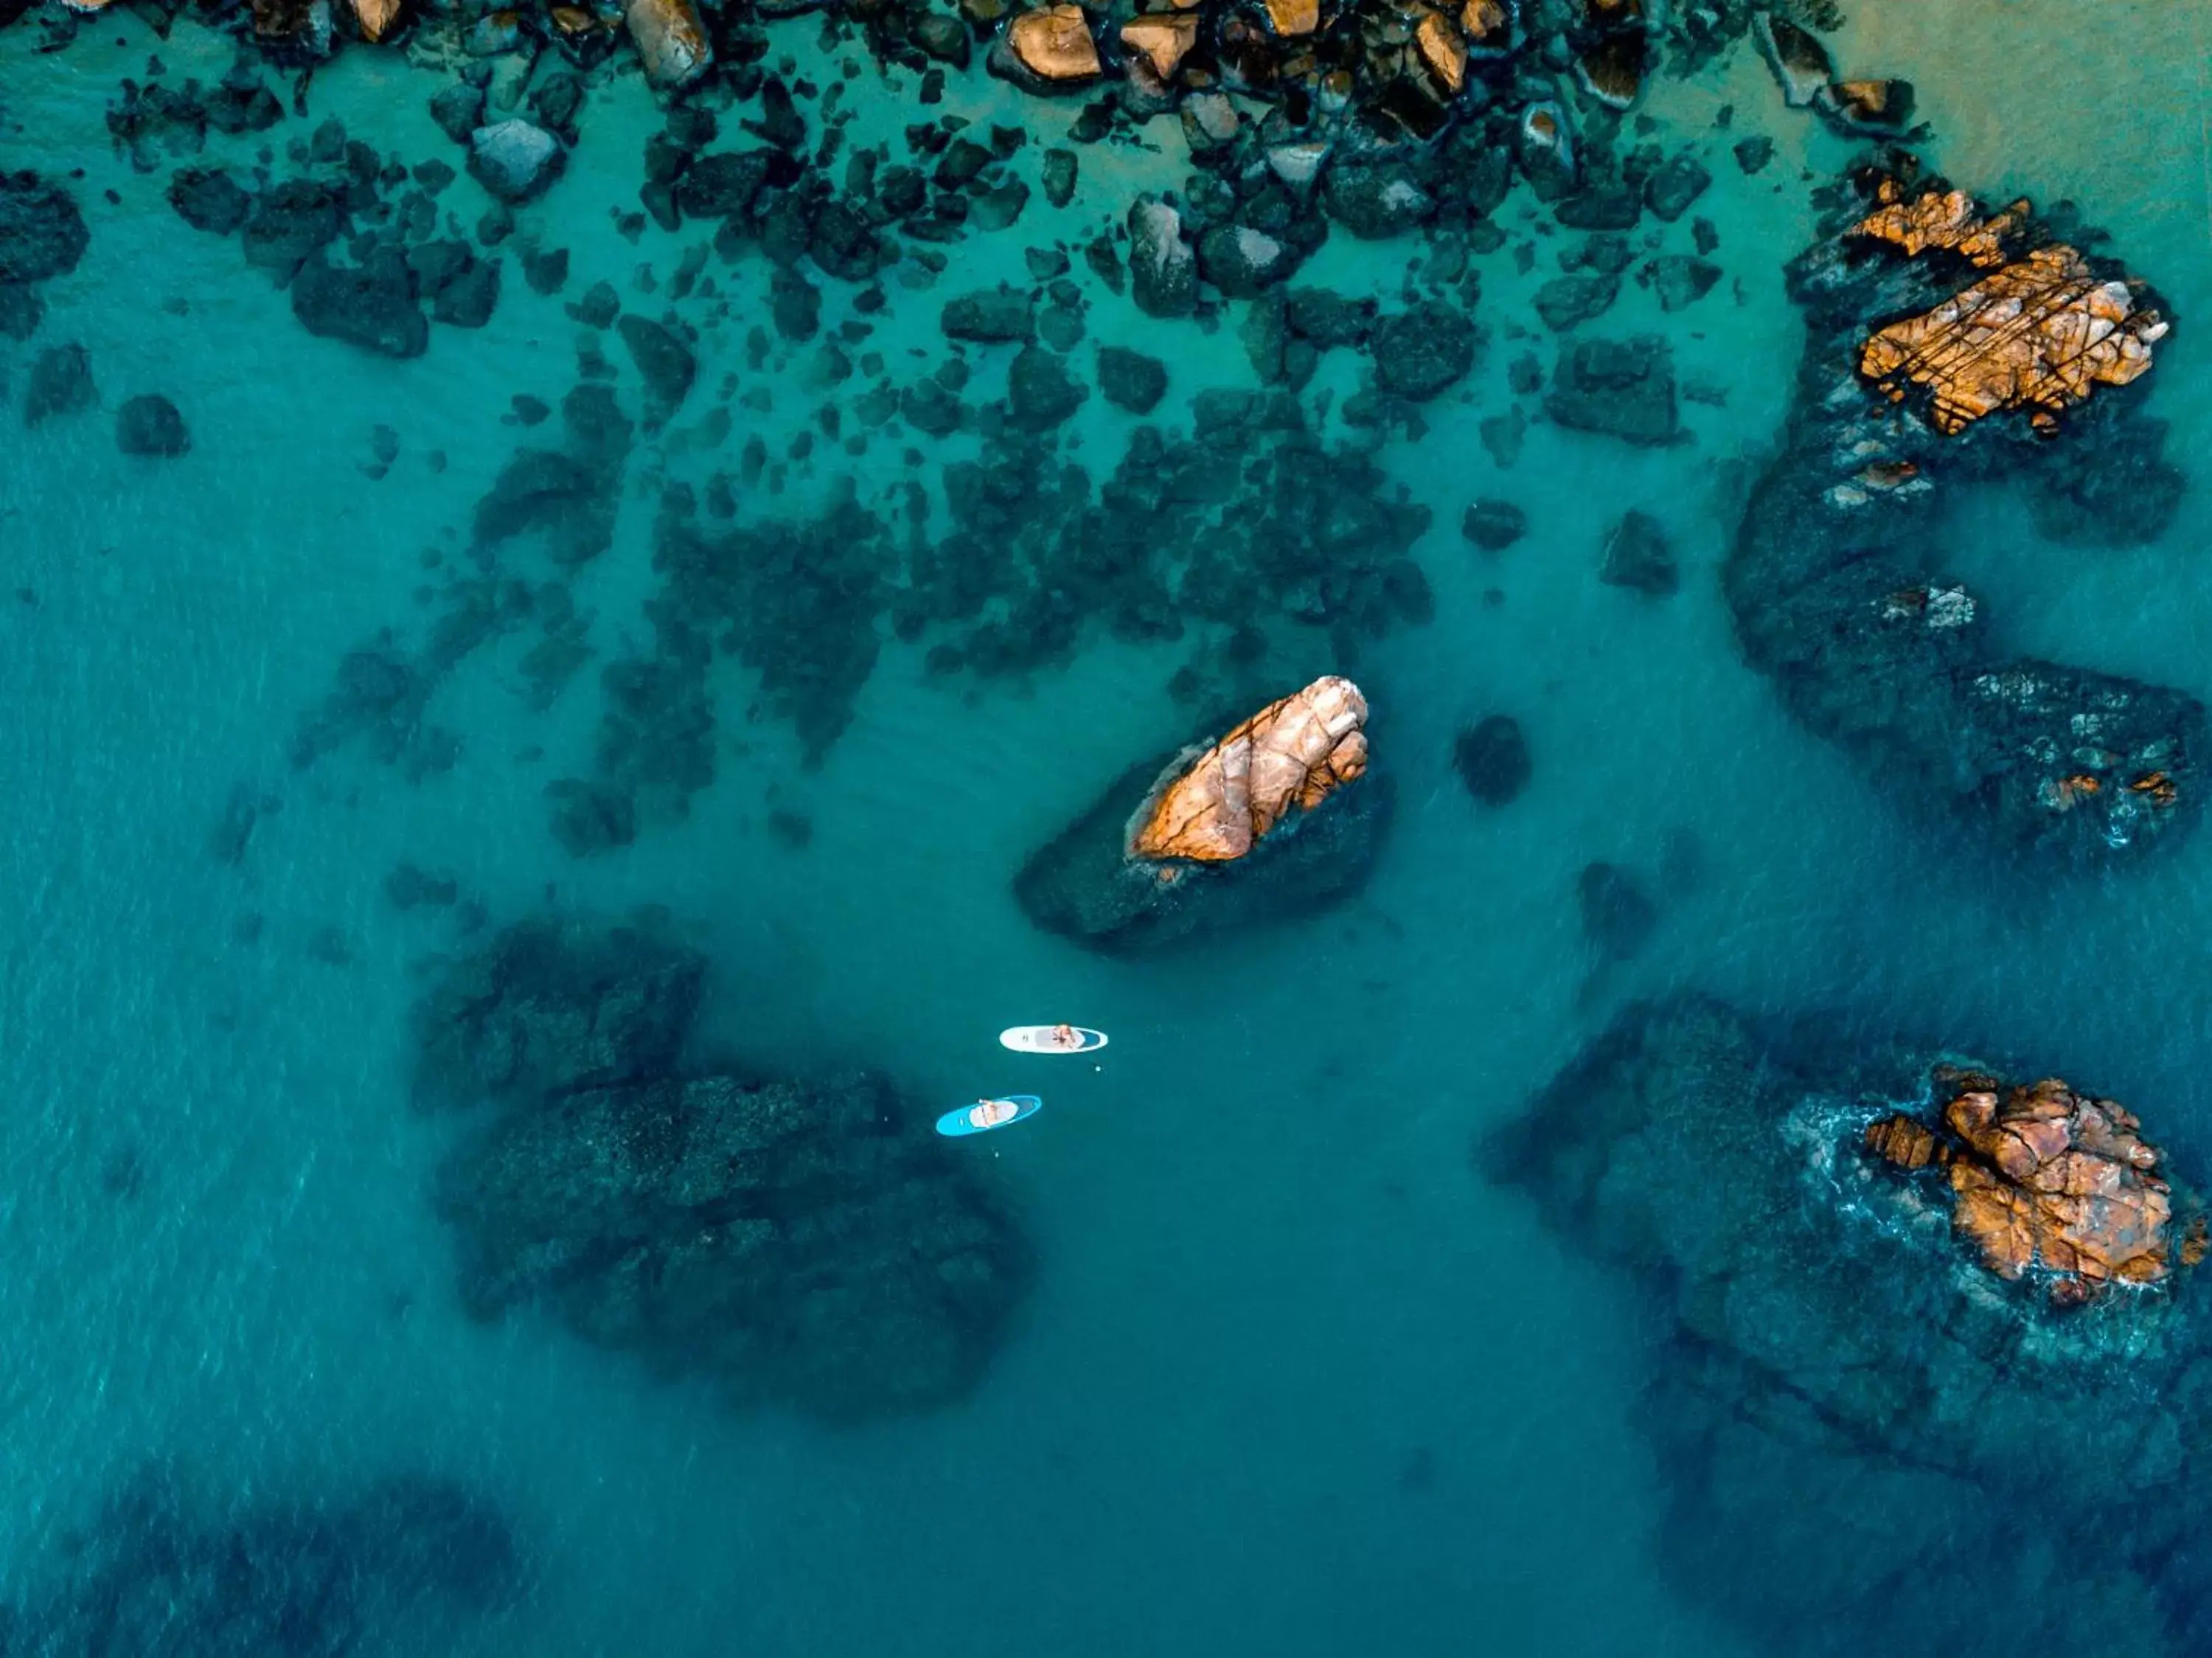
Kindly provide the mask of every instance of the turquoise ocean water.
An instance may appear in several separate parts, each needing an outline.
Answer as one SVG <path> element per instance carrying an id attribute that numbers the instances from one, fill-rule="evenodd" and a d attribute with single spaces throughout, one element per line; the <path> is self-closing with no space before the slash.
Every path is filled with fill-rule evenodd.
<path id="1" fill-rule="evenodd" d="M 1367 645 L 1352 669 L 1396 781 L 1396 817 L 1364 892 L 1296 927 L 1152 958 L 1090 956 L 1030 927 L 1010 891 L 1012 872 L 1133 759 L 1194 735 L 1166 690 L 1194 639 L 1158 646 L 1091 639 L 1072 661 L 1009 680 L 934 677 L 889 638 L 848 727 L 817 765 L 730 663 L 716 668 L 718 781 L 617 854 L 568 857 L 548 832 L 541 789 L 587 768 L 599 667 L 648 638 L 653 483 L 697 471 L 702 393 L 667 433 L 641 435 L 615 541 L 574 589 L 601 655 L 542 713 L 525 703 L 526 635 L 472 655 L 435 693 L 451 769 L 414 781 L 349 746 L 303 771 L 292 735 L 349 649 L 432 613 L 421 594 L 521 435 L 503 413 L 573 385 L 576 324 L 561 308 L 593 281 L 665 283 L 702 234 L 612 225 L 659 119 L 635 77 L 592 90 L 567 178 L 520 214 L 572 251 L 564 292 L 541 297 L 511 267 L 491 324 L 392 363 L 307 334 L 234 241 L 188 231 L 102 123 L 117 82 L 158 53 L 172 77 L 218 78 L 232 43 L 193 21 L 157 41 L 137 18 L 101 19 L 64 53 L 0 31 L 0 165 L 65 177 L 87 216 L 82 264 L 46 287 L 38 344 L 82 342 L 102 410 L 24 428 L 14 409 L 33 347 L 0 345 L 0 1580 L 27 1594 L 106 1496 L 149 1460 L 175 1463 L 220 1505 L 424 1471 L 463 1482 L 510 1519 L 524 1589 L 492 1616 L 362 1649 L 667 1655 L 1725 1654 L 1753 1649 L 1669 1588 L 1650 1548 L 1665 1477 L 1632 1423 L 1647 1343 L 1635 1292 L 1469 1172 L 1469 1137 L 1518 1110 L 1624 1001 L 1684 986 L 1759 1011 L 1893 1009 L 1899 1033 L 2042 1061 L 2132 1103 L 2179 1155 L 2212 1156 L 2212 841 L 2118 875 L 2026 876 L 1961 832 L 1900 817 L 1741 661 L 1715 578 L 1746 481 L 1787 408 L 1800 330 L 1781 265 L 1852 146 L 1785 109 L 1747 46 L 1647 96 L 1668 141 L 1704 145 L 1725 277 L 1699 305 L 1665 319 L 1632 283 L 1606 322 L 1665 329 L 1686 382 L 1693 442 L 1637 451 L 1536 423 L 1510 470 L 1478 436 L 1523 345 L 1545 342 L 1518 271 L 1486 259 L 1476 371 L 1382 465 L 1435 509 L 1416 555 L 1435 616 Z M 711 966 L 703 1044 L 775 1076 L 869 1065 L 918 1111 L 1035 1085 L 1048 1109 L 1018 1132 L 966 1143 L 1038 1251 L 1034 1286 L 981 1386 L 919 1417 L 825 1429 L 780 1409 L 736 1412 L 570 1338 L 546 1319 L 464 1317 L 427 1195 L 455 1124 L 407 1109 L 419 964 L 458 942 L 452 912 L 395 909 L 386 875 L 402 862 L 451 874 L 493 919 L 663 906 Z M 1832 48 L 1847 66 L 1919 84 L 1933 155 L 1984 196 L 2070 197 L 2170 296 L 2185 324 L 2161 353 L 2146 402 L 2193 484 L 2169 533 L 2124 551 L 2059 546 L 2002 490 L 1960 494 L 1955 570 L 2002 609 L 2008 637 L 2029 648 L 2212 696 L 2212 12 L 2106 0 L 2092 27 L 2077 5 L 1865 0 Z M 1077 198 L 954 246 L 928 289 L 894 283 L 872 346 L 941 355 L 941 302 L 1183 171 L 1164 121 L 1160 150 L 1085 150 Z M 309 119 L 222 143 L 228 157 L 334 116 L 402 157 L 456 158 L 424 101 L 441 82 L 397 55 L 349 51 L 309 93 Z M 1641 870 L 1661 899 L 1652 943 L 1599 974 L 1575 911 L 1576 873 L 1593 858 Z M 912 476 L 899 444 L 821 445 L 780 496 L 747 495 L 740 515 L 800 515 L 848 476 L 865 501 Z M 1510 808 L 1480 812 L 1449 765 L 1453 735 L 1509 711 L 1535 756 L 1534 781 Z M 1595 579 L 1605 529 L 1632 506 L 1670 530 L 1685 566 L 1673 600 L 1656 603 Z M 1233 328 L 1184 327 L 1168 350 L 1172 424 L 1201 387 L 1255 383 Z M 721 273 L 726 308 L 699 307 L 702 392 L 739 363 L 765 299 L 757 269 Z M 1097 1066 L 1021 1062 L 994 1041 L 1001 1025 L 1065 1016 L 1110 1030 Z M 1304 275 L 1345 290 L 1395 296 L 1409 245 L 1334 239 Z M 744 413 L 773 449 L 813 413 L 807 346 L 747 374 L 773 406 Z M 170 463 L 119 455 L 112 414 L 143 392 L 168 396 L 194 435 Z M 972 71 L 943 106 L 1042 137 L 1073 118 Z M 1517 502 L 1527 538 L 1493 558 L 1460 538 L 1477 495 Z M 858 127 L 896 132 L 913 77 L 869 71 Z M 1110 466 L 1132 422 L 1094 396 L 1070 441 Z M 1162 347 L 1158 324 L 1094 292 L 1091 336 Z M 238 790 L 263 803 L 241 857 L 210 855 L 210 836 Z M 1333 664 L 1324 640 L 1280 663 L 1284 689 Z M 775 26 L 775 50 L 811 63 L 818 23 Z M 1766 133 L 1778 159 L 1743 176 L 1732 137 Z M 1497 218 L 1549 250 L 1524 195 Z M 485 199 L 465 177 L 447 204 L 471 222 Z"/>

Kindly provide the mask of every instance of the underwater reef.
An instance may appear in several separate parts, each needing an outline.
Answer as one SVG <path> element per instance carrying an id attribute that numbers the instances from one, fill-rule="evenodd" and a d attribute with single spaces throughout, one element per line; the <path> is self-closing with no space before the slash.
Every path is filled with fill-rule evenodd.
<path id="1" fill-rule="evenodd" d="M 2124 1109 L 2051 1080 L 2021 1085 L 1944 1056 L 1813 1039 L 1803 1027 L 1760 1028 L 1719 1002 L 1687 996 L 1631 1006 L 1477 1152 L 1489 1179 L 1526 1193 L 1561 1240 L 1636 1278 L 1658 1329 L 1638 1423 L 1667 1475 L 1668 1509 L 1654 1545 L 1672 1580 L 1762 1651 L 1806 1655 L 1881 1649 L 1994 1654 L 2068 1642 L 2086 1619 L 2125 1631 L 2130 1651 L 2183 1654 L 2212 1638 L 2212 1611 L 2199 1589 L 2212 1352 L 2205 1341 L 2203 1204 Z M 1944 1568 L 1970 1550 L 1971 1573 Z"/>
<path id="2" fill-rule="evenodd" d="M 1975 533 L 1972 512 L 1953 498 L 1966 483 L 1998 481 L 2025 490 L 2044 533 L 2080 545 L 2127 546 L 2154 539 L 2171 520 L 2185 481 L 2162 454 L 2165 424 L 2142 414 L 2130 393 L 2171 326 L 2170 308 L 2120 266 L 2080 251 L 2085 235 L 2037 216 L 2025 201 L 1992 213 L 1900 155 L 1865 165 L 1833 197 L 1829 235 L 1790 265 L 1790 290 L 1806 312 L 1808 338 L 1784 447 L 1757 484 L 1723 578 L 1744 651 L 1810 728 L 1862 757 L 1880 785 L 1974 824 L 1994 844 L 2100 860 L 2140 856 L 2195 821 L 2205 710 L 2189 694 L 2088 668 L 2006 655 L 1980 599 L 1942 572 L 1948 538 Z"/>
<path id="3" fill-rule="evenodd" d="M 1014 882 L 1016 899 L 1033 924 L 1100 950 L 1117 952 L 1154 948 L 1204 932 L 1286 919 L 1322 909 L 1353 893 L 1364 883 L 1387 824 L 1390 798 L 1388 779 L 1370 776 L 1366 701 L 1348 680 L 1329 675 L 1261 709 L 1216 741 L 1127 772 L 1085 814 L 1029 859 Z"/>
<path id="4" fill-rule="evenodd" d="M 435 1477 L 390 1477 L 350 1494 L 232 1501 L 216 1506 L 171 1466 L 146 1467 L 116 1490 L 52 1569 L 11 1570 L 11 1581 L 39 1585 L 27 1597 L 0 1606 L 0 1653 L 9 1658 L 121 1658 L 121 1655 L 163 1655 L 165 1658 L 330 1658 L 392 1650 L 392 1642 L 409 1637 L 432 1649 L 455 1637 L 454 1620 L 495 1613 L 518 1588 L 521 1563 L 508 1520 L 467 1488 Z"/>
<path id="5" fill-rule="evenodd" d="M 492 1119 L 471 1129 L 438 1171 L 434 1205 L 453 1230 L 462 1300 L 471 1316 L 488 1320 L 535 1305 L 586 1342 L 631 1355 L 657 1375 L 702 1382 L 732 1406 L 776 1405 L 821 1421 L 848 1422 L 944 1405 L 974 1387 L 1005 1337 L 1034 1273 L 1029 1241 L 972 1173 L 879 1079 L 860 1074 L 798 1082 L 678 1068 L 701 992 L 702 958 L 643 928 L 522 922 L 445 966 L 418 1005 L 419 1096 L 497 1102 Z"/>

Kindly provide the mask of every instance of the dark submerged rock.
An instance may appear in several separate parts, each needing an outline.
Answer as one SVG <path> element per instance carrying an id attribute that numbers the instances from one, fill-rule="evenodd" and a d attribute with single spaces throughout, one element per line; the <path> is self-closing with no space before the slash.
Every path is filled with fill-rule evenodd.
<path id="1" fill-rule="evenodd" d="M 302 266 L 291 284 L 291 304 L 295 316 L 310 333 L 340 340 L 380 355 L 404 359 L 421 355 L 428 347 L 429 325 L 416 302 L 406 260 L 395 249 L 379 248 L 363 266 L 338 266 L 318 254 Z"/>
<path id="2" fill-rule="evenodd" d="M 1471 503 L 1462 518 L 1462 537 L 1486 552 L 1498 552 L 1522 539 L 1526 534 L 1528 521 L 1525 512 L 1513 503 L 1486 497 Z"/>
<path id="3" fill-rule="evenodd" d="M 1509 804 L 1523 792 L 1533 776 L 1533 762 L 1527 740 L 1518 722 L 1508 716 L 1492 714 L 1459 735 L 1454 745 L 1454 765 L 1471 795 L 1481 805 L 1495 808 Z"/>
<path id="4" fill-rule="evenodd" d="M 1665 446 L 1681 437 L 1671 357 L 1663 340 L 1656 336 L 1640 336 L 1624 341 L 1584 338 L 1563 346 L 1545 402 L 1546 412 L 1557 424 L 1614 436 L 1641 446 Z"/>
<path id="5" fill-rule="evenodd" d="M 252 197 L 224 170 L 218 168 L 183 168 L 173 174 L 166 195 L 174 210 L 191 228 L 211 234 L 228 235 L 240 229 L 252 211 Z"/>
<path id="6" fill-rule="evenodd" d="M 41 282 L 74 271 L 89 245 L 89 234 L 73 196 L 63 186 L 29 171 L 0 174 L 0 283 Z"/>
<path id="7" fill-rule="evenodd" d="M 1583 936 L 1603 960 L 1629 960 L 1641 952 L 1657 927 L 1659 911 L 1634 875 L 1620 866 L 1599 860 L 1586 866 L 1577 877 L 1577 893 Z"/>
<path id="8" fill-rule="evenodd" d="M 1165 365 L 1158 358 L 1127 348 L 1102 345 L 1097 355 L 1099 387 L 1107 402 L 1139 416 L 1151 412 L 1165 393 L 1169 380 Z"/>
<path id="9" fill-rule="evenodd" d="M 659 419 L 664 421 L 679 409 L 690 393 L 696 371 L 696 358 L 690 347 L 666 326 L 631 313 L 622 317 L 617 329 L 645 381 Z"/>
<path id="10" fill-rule="evenodd" d="M 417 1107 L 445 1109 L 639 1079 L 664 1073 L 677 1064 L 698 1008 L 708 964 L 705 957 L 648 926 L 595 927 L 575 922 L 527 921 L 504 928 L 482 949 L 450 960 L 415 1007 L 416 1058 L 413 1096 Z"/>
<path id="11" fill-rule="evenodd" d="M 191 437 L 181 414 L 168 399 L 156 394 L 144 394 L 128 399 L 118 411 L 117 438 L 118 448 L 127 455 L 154 458 L 182 457 L 191 448 Z"/>
<path id="12" fill-rule="evenodd" d="M 1431 399 L 1465 377 L 1473 367 L 1480 337 L 1474 324 L 1453 305 L 1431 301 L 1382 320 L 1376 325 L 1370 343 L 1379 386 L 1385 391 L 1418 401 Z"/>
<path id="13" fill-rule="evenodd" d="M 1665 530 L 1656 519 L 1638 509 L 1624 515 L 1608 533 L 1603 549 L 1599 578 L 1608 585 L 1627 588 L 1653 597 L 1670 597 L 1680 588 L 1679 568 Z"/>
<path id="14" fill-rule="evenodd" d="M 50 418 L 81 413 L 94 406 L 99 399 L 88 352 L 82 345 L 72 344 L 46 349 L 34 360 L 27 381 L 23 416 L 26 426 L 36 426 Z"/>

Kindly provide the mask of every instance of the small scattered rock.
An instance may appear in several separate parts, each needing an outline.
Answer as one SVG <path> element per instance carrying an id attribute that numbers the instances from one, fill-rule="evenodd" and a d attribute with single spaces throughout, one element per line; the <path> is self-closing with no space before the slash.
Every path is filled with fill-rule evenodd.
<path id="1" fill-rule="evenodd" d="M 1517 721 L 1507 716 L 1492 714 L 1460 735 L 1455 742 L 1454 763 L 1465 785 L 1478 803 L 1499 808 L 1512 802 L 1524 790 L 1532 777 L 1533 764 L 1526 738 Z"/>
<path id="2" fill-rule="evenodd" d="M 191 448 L 189 432 L 180 413 L 170 400 L 158 394 L 144 394 L 127 399 L 118 412 L 117 439 L 119 450 L 128 455 L 149 458 L 179 458 Z"/>
<path id="3" fill-rule="evenodd" d="M 1109 404 L 1139 416 L 1150 413 L 1164 396 L 1169 381 L 1165 365 L 1158 358 L 1124 347 L 1102 345 L 1097 355 L 1100 391 Z"/>
<path id="4" fill-rule="evenodd" d="M 1497 552 L 1521 539 L 1527 532 L 1527 514 L 1513 503 L 1486 497 L 1478 499 L 1466 509 L 1462 525 L 1463 538 L 1486 552 Z"/>
<path id="5" fill-rule="evenodd" d="M 1630 588 L 1654 597 L 1670 597 L 1679 589 L 1679 568 L 1664 528 L 1652 515 L 1632 509 L 1613 527 L 1605 543 L 1600 576 L 1606 584 Z"/>

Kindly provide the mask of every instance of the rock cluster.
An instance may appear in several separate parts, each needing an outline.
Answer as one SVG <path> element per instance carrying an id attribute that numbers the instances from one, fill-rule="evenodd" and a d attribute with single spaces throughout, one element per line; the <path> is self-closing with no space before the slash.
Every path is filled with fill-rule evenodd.
<path id="1" fill-rule="evenodd" d="M 2018 479 L 2045 531 L 2063 539 L 2125 542 L 2155 536 L 2170 519 L 2183 480 L 2160 455 L 2165 429 L 2135 411 L 2127 386 L 2167 325 L 2168 309 L 2131 277 L 2075 252 L 2023 204 L 1995 216 L 1894 155 L 1859 171 L 1833 205 L 1832 234 L 1792 264 L 1790 287 L 1807 314 L 1808 341 L 1784 448 L 1754 489 L 1723 582 L 1746 651 L 1812 728 L 1864 755 L 1872 771 L 1915 799 L 1979 820 L 2003 843 L 2104 860 L 2160 844 L 2194 816 L 2205 710 L 2183 693 L 2083 668 L 2008 656 L 1992 638 L 1985 607 L 1944 573 L 1942 489 L 1953 479 Z M 1902 402 L 1862 374 L 1870 350 L 1886 364 L 1895 319 L 1924 322 L 1994 273 L 2076 271 L 2062 286 L 2086 302 L 2063 317 L 2023 308 L 2015 331 L 1970 329 L 1947 357 L 1915 359 L 1946 391 L 1907 378 Z M 2087 356 L 2049 378 L 2052 345 L 2071 328 Z M 2084 379 L 2083 362 L 2107 365 Z M 1960 418 L 1988 402 L 1986 417 Z M 1972 352 L 1997 352 L 1978 368 Z"/>
<path id="2" fill-rule="evenodd" d="M 2159 1283 L 2182 1265 L 2195 1265 L 2204 1253 L 2203 1217 L 2194 1216 L 2188 1237 L 2176 1239 L 2172 1188 L 2156 1171 L 2161 1155 L 2140 1137 L 2138 1120 L 2114 1102 L 2081 1096 L 2056 1078 L 2012 1088 L 1984 1075 L 1940 1066 L 1933 1081 L 1942 1096 L 1940 1121 L 1950 1137 L 1940 1138 L 1913 1116 L 1899 1113 L 1877 1120 L 1865 1131 L 1868 1150 L 1903 1169 L 1942 1167 L 1955 1198 L 1954 1225 L 1992 1271 L 2008 1281 L 2033 1276 L 2061 1306 L 2085 1303 L 2113 1283 Z"/>
<path id="3" fill-rule="evenodd" d="M 1103 950 L 1157 947 L 1200 931 L 1278 920 L 1317 910 L 1354 892 L 1364 882 L 1387 819 L 1389 793 L 1382 780 L 1368 778 L 1367 707 L 1356 686 L 1329 675 L 1264 708 L 1216 741 L 1124 774 L 1089 811 L 1029 860 L 1014 883 L 1017 899 L 1034 924 Z"/>
<path id="4" fill-rule="evenodd" d="M 411 169 L 347 134 L 336 120 L 322 123 L 305 153 L 309 170 L 249 192 L 227 169 L 193 166 L 173 174 L 167 199 L 185 222 L 208 234 L 239 236 L 245 260 L 289 289 L 294 315 L 308 332 L 386 357 L 412 357 L 427 350 L 432 322 L 471 329 L 488 323 L 499 298 L 503 261 L 479 252 L 451 217 L 441 224 L 431 186 L 441 189 L 454 175 L 443 163 Z"/>
<path id="5" fill-rule="evenodd" d="M 464 1304 L 482 1319 L 535 1304 L 592 1344 L 634 1354 L 661 1374 L 701 1380 L 732 1405 L 775 1404 L 817 1419 L 848 1421 L 944 1405 L 973 1385 L 997 1347 L 1031 1274 L 1028 1242 L 939 1140 L 879 1080 L 852 1075 L 819 1082 L 775 1082 L 676 1068 L 696 1009 L 703 962 L 647 930 L 525 923 L 501 934 L 480 956 L 450 964 L 417 1010 L 418 1095 L 437 1102 L 496 1101 L 495 1119 L 459 1147 L 439 1172 L 436 1206 L 453 1228 Z"/>
<path id="6" fill-rule="evenodd" d="M 1864 1150 L 1869 1120 L 1927 1097 L 1927 1059 L 1830 1019 L 1760 1028 L 1719 1003 L 1688 997 L 1632 1007 L 1479 1150 L 1488 1174 L 1529 1194 L 1561 1241 L 1638 1277 L 1657 1339 L 1644 1339 L 1637 1425 L 1651 1440 L 1668 1501 L 1653 1545 L 1676 1586 L 1736 1629 L 1748 1649 L 1787 1658 L 1837 1658 L 1857 1649 L 1998 1655 L 2065 1640 L 2091 1606 L 2124 1621 L 2130 1650 L 2178 1655 L 2202 1649 L 2209 1628 L 2194 1539 L 2211 1518 L 2203 1485 L 2212 1460 L 2212 1371 L 2194 1286 L 2175 1274 L 2070 1306 L 2014 1288 L 1960 1255 L 1952 1201 Z M 2088 1157 L 2060 1179 L 2132 1192 L 2147 1149 L 2114 1109 L 2054 1087 L 2013 1091 L 1939 1070 L 1936 1099 L 1974 1100 L 1940 1131 L 1960 1161 L 1993 1171 L 1999 1158 L 2030 1179 L 2072 1152 Z M 1907 1162 L 1937 1138 L 1907 1106 L 1906 1128 L 1884 1127 L 1876 1138 Z M 2174 1181 L 2169 1237 L 2178 1262 L 2197 1201 Z M 1963 1537 L 1976 1540 L 1972 1574 L 1930 1573 Z M 2107 1218 L 2121 1259 L 2130 1212 L 2124 1198 Z"/>

